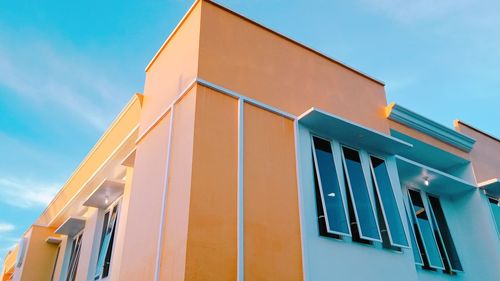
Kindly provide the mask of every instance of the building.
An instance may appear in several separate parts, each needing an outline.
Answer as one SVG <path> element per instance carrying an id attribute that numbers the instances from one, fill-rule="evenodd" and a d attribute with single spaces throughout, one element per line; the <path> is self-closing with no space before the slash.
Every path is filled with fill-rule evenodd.
<path id="1" fill-rule="evenodd" d="M 2 280 L 30 281 L 47 280 L 298 280 L 317 281 L 340 280 L 434 280 L 495 281 L 500 274 L 499 210 L 500 184 L 500 140 L 460 121 L 455 122 L 455 131 L 399 105 L 387 103 L 383 83 L 210 1 L 196 1 L 147 67 L 144 94 L 135 95 L 33 225 L 21 238 L 18 246 L 6 259 Z"/>

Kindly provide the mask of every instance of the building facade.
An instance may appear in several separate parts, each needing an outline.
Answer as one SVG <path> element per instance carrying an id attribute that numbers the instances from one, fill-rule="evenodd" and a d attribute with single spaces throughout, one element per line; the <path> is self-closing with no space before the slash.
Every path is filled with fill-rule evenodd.
<path id="1" fill-rule="evenodd" d="M 145 93 L 135 95 L 33 225 L 21 238 L 17 247 L 8 254 L 2 272 L 2 280 L 30 281 L 47 280 L 131 280 L 298 280 L 317 281 L 340 280 L 427 281 L 433 280 L 494 281 L 500 279 L 500 206 L 500 140 L 460 121 L 456 121 L 453 130 L 397 104 L 387 104 L 384 83 L 281 35 L 213 2 L 201 0 L 195 2 L 146 68 Z"/>

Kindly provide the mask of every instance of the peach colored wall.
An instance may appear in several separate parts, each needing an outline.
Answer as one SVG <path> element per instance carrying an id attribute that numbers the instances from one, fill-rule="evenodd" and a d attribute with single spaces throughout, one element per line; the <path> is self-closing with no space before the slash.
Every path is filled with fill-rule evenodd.
<path id="1" fill-rule="evenodd" d="M 294 129 L 292 121 L 256 107 L 249 105 L 245 105 L 244 110 L 244 224 L 245 281 L 272 280 L 288 281 L 295 280 L 302 280 L 302 267 L 300 229 L 295 161 Z"/>
<path id="2" fill-rule="evenodd" d="M 316 53 L 227 11 L 208 1 L 202 1 L 199 65 L 199 77 L 298 116 L 312 107 L 316 107 L 388 134 L 388 127 L 384 115 L 386 101 L 384 86 Z"/>
<path id="3" fill-rule="evenodd" d="M 167 197 L 165 213 L 165 228 L 163 234 L 164 241 L 162 251 L 160 273 L 160 280 L 178 281 L 185 280 L 186 256 L 186 252 L 189 218 L 193 150 L 194 127 L 196 98 L 196 86 L 178 103 L 175 105 L 173 123 L 171 154 Z"/>
<path id="4" fill-rule="evenodd" d="M 236 279 L 237 242 L 236 231 L 237 182 L 238 154 L 238 105 L 237 100 L 198 85 L 197 92 L 193 155 L 193 164 L 189 218 L 186 265 L 186 275 L 185 280 L 210 281 L 232 281 Z"/>
<path id="5" fill-rule="evenodd" d="M 166 158 L 168 142 L 169 124 L 170 115 L 167 115 L 143 141 L 137 145 L 134 172 L 126 222 L 125 233 L 122 252 L 122 260 L 119 275 L 122 280 L 153 280 L 158 237 L 161 208 L 161 200 L 164 183 L 164 177 L 166 166 Z"/>
<path id="6" fill-rule="evenodd" d="M 390 128 L 407 135 L 427 143 L 434 146 L 451 153 L 456 155 L 465 159 L 469 159 L 469 154 L 455 147 L 445 143 L 428 135 L 418 131 L 396 122 L 391 120 L 387 120 Z"/>
<path id="7" fill-rule="evenodd" d="M 46 239 L 50 236 L 59 236 L 53 233 L 55 229 L 37 226 L 33 226 L 30 234 L 24 261 L 22 267 L 22 272 L 19 280 L 24 281 L 35 281 L 33 280 L 41 281 L 50 280 L 54 267 L 58 246 L 53 244 L 46 243 Z"/>
<path id="8" fill-rule="evenodd" d="M 460 122 L 455 124 L 458 131 L 476 139 L 473 149 L 470 153 L 470 156 L 477 182 L 480 183 L 495 178 L 500 178 L 500 141 L 494 138 L 484 134 L 465 124 Z"/>
<path id="9" fill-rule="evenodd" d="M 140 133 L 144 132 L 154 121 L 157 117 L 180 93 L 197 75 L 200 16 L 201 9 L 199 3 L 191 12 L 180 27 L 159 52 L 155 57 L 146 72 L 146 76 L 144 90 L 144 109 L 140 123 L 141 124 Z"/>

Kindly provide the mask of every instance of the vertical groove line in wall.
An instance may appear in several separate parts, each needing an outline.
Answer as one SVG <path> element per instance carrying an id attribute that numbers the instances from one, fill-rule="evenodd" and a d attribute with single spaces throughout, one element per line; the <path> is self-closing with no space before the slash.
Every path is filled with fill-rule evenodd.
<path id="1" fill-rule="evenodd" d="M 238 153 L 237 196 L 237 281 L 244 281 L 244 207 L 243 205 L 244 201 L 243 178 L 243 163 L 244 152 L 243 148 L 244 142 L 244 99 L 240 98 L 238 100 Z"/>
<path id="2" fill-rule="evenodd" d="M 299 214 L 299 219 L 301 243 L 302 265 L 303 276 L 303 280 L 306 281 L 307 279 L 307 260 L 305 246 L 304 230 L 303 211 L 303 202 L 302 187 L 301 189 L 302 183 L 301 170 L 300 166 L 302 162 L 300 158 L 301 158 L 300 153 L 300 136 L 298 120 L 294 118 L 294 136 L 295 154 L 296 170 L 297 190 L 297 194 Z"/>
<path id="3" fill-rule="evenodd" d="M 169 138 L 167 147 L 166 164 L 162 195 L 162 204 L 160 218 L 159 234 L 157 248 L 156 262 L 154 276 L 154 280 L 157 281 L 159 280 L 160 271 L 161 257 L 163 245 L 163 236 L 166 215 L 165 214 L 167 195 L 168 190 L 169 170 L 171 154 L 171 150 L 173 137 L 172 138 L 173 132 L 174 110 L 175 102 L 171 106 L 170 111 Z"/>

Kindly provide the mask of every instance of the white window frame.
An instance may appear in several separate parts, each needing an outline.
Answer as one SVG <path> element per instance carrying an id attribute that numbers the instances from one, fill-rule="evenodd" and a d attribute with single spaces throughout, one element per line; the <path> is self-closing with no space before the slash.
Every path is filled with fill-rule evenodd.
<path id="1" fill-rule="evenodd" d="M 352 233 L 348 216 L 347 204 L 346 206 L 347 200 L 344 195 L 345 187 L 341 180 L 339 172 L 338 162 L 335 158 L 336 152 L 334 144 L 332 141 L 317 135 L 310 134 L 310 138 L 312 147 L 312 150 L 315 172 L 317 180 L 319 186 L 320 196 L 322 204 L 323 213 L 325 220 L 327 232 L 331 234 L 344 236 L 348 237 L 352 237 Z M 339 232 L 330 229 L 327 210 L 323 192 L 323 188 L 319 171 L 319 167 L 315 150 L 314 138 L 322 139 L 323 140 L 329 142 L 331 148 L 332 154 L 332 158 L 337 175 L 337 181 L 339 185 L 341 200 L 342 198 L 344 211 L 343 214 L 345 219 L 347 223 L 348 233 Z M 342 167 L 339 168 L 342 169 Z"/>
<path id="2" fill-rule="evenodd" d="M 436 225 L 439 238 L 444 249 L 445 255 L 445 257 L 452 272 L 464 272 L 463 269 L 462 263 L 459 259 L 462 269 L 453 269 L 451 261 L 449 257 L 448 249 L 447 249 L 442 236 L 442 231 L 438 224 L 437 219 L 434 213 L 429 197 L 433 197 L 437 199 L 442 209 L 441 198 L 442 197 L 429 193 L 423 192 L 421 193 L 425 193 L 425 197 L 427 200 L 427 204 L 429 208 L 431 216 L 434 221 Z M 460 259 L 460 255 L 459 255 L 455 245 L 452 246 L 454 246 L 457 253 L 458 258 Z M 453 237 L 449 237 L 452 239 L 453 244 L 455 244 L 454 240 L 453 242 Z M 434 228 L 433 224 L 430 225 Z M 447 224 L 446 220 L 445 223 Z"/>
<path id="3" fill-rule="evenodd" d="M 490 198 L 491 199 L 497 202 L 497 207 L 500 208 L 500 198 L 496 198 L 489 196 L 487 196 L 488 204 L 488 206 L 490 210 L 491 217 L 493 221 L 493 226 L 494 226 L 497 233 L 497 236 L 500 241 L 500 225 L 498 224 L 497 224 L 495 215 L 492 205 L 491 207 L 492 203 L 490 202 Z"/>
<path id="4" fill-rule="evenodd" d="M 346 180 L 348 184 L 347 188 L 351 198 L 351 202 L 353 205 L 353 210 L 355 215 L 357 226 L 359 230 L 359 234 L 361 239 L 382 243 L 382 236 L 380 232 L 380 228 L 376 214 L 376 211 L 374 207 L 373 200 L 368 185 L 369 184 L 366 177 L 366 172 L 363 166 L 363 158 L 360 150 L 347 145 L 341 144 L 342 166 L 344 171 L 346 175 Z M 357 152 L 360 160 L 360 163 L 363 175 L 365 181 L 366 189 L 370 203 L 373 217 L 375 221 L 376 226 L 378 235 L 379 235 L 379 239 L 374 238 L 365 236 L 363 234 L 362 228 L 360 224 L 359 215 L 357 211 L 356 200 L 354 199 L 349 173 L 346 162 L 343 147 L 353 150 Z"/>
<path id="5" fill-rule="evenodd" d="M 410 245 L 411 243 L 408 235 L 404 229 L 404 221 L 398 206 L 397 201 L 394 190 L 394 186 L 393 182 L 389 173 L 389 167 L 386 158 L 377 155 L 372 153 L 368 153 L 368 160 L 370 168 L 373 184 L 376 189 L 377 193 L 376 199 L 379 203 L 381 207 L 381 210 L 388 233 L 389 240 L 391 245 L 397 247 L 401 248 L 410 249 Z M 407 241 L 407 245 L 402 245 L 398 244 L 393 241 L 392 234 L 387 218 L 384 205 L 381 198 L 380 191 L 372 162 L 371 157 L 377 158 L 383 161 L 387 171 L 393 197 L 396 204 L 397 209 L 396 210 L 401 221 L 401 226 Z"/>
<path id="6" fill-rule="evenodd" d="M 405 220 L 398 205 L 396 195 L 394 192 L 394 181 L 391 179 L 390 168 L 387 161 L 387 157 L 358 148 L 338 142 L 311 131 L 309 131 L 309 135 L 310 139 L 313 157 L 314 172 L 318 185 L 319 193 L 323 211 L 327 233 L 352 238 L 352 230 L 349 219 L 347 192 L 349 192 L 352 200 L 348 203 L 352 205 L 359 231 L 360 238 L 366 240 L 381 243 L 383 243 L 383 238 L 380 232 L 380 225 L 375 206 L 375 200 L 379 200 L 381 211 L 389 233 L 389 241 L 390 245 L 399 248 L 410 249 L 411 240 L 408 233 L 404 228 Z M 335 167 L 343 205 L 343 215 L 347 222 L 349 233 L 334 231 L 330 229 L 324 196 L 315 149 L 314 138 L 317 138 L 329 142 L 332 152 L 333 162 Z M 358 153 L 364 177 L 373 215 L 374 217 L 380 239 L 376 239 L 362 235 L 361 227 L 359 225 L 359 218 L 357 212 L 356 204 L 350 186 L 350 181 L 345 162 L 343 147 L 354 150 Z M 408 245 L 400 245 L 393 242 L 392 234 L 388 225 L 384 206 L 381 202 L 380 191 L 376 182 L 376 178 L 373 172 L 373 168 L 370 157 L 372 156 L 382 160 L 386 166 L 394 198 L 398 209 L 396 210 L 401 220 L 403 229 Z M 376 188 L 377 194 L 373 194 Z"/>
<path id="7" fill-rule="evenodd" d="M 434 233 L 434 228 L 433 223 L 429 220 L 433 219 L 429 210 L 430 206 L 428 204 L 425 192 L 415 188 L 407 188 L 407 194 L 409 202 L 410 210 L 411 215 L 412 215 L 421 237 L 423 247 L 427 257 L 429 263 L 429 267 L 440 270 L 445 270 L 444 264 L 442 261 L 441 253 L 439 252 L 439 248 L 437 240 Z M 440 259 L 443 264 L 443 267 L 435 266 L 430 263 L 428 251 L 422 236 L 422 232 L 420 226 L 416 217 L 414 208 L 410 193 L 410 190 L 417 192 L 420 196 L 422 200 L 424 209 L 428 217 L 430 227 L 432 231 L 432 235 L 437 248 L 438 248 L 438 252 Z M 423 256 L 422 259 L 423 262 Z"/>
<path id="8" fill-rule="evenodd" d="M 412 242 L 411 244 L 412 250 L 413 252 L 413 247 L 415 246 L 419 256 L 420 256 L 421 263 L 416 261 L 415 259 L 414 263 L 417 265 L 424 266 L 424 261 L 423 257 L 421 253 L 420 247 L 418 244 L 418 242 L 415 231 L 413 228 L 413 217 L 411 214 L 411 210 L 407 207 L 406 206 L 407 205 L 411 204 L 411 202 L 408 204 L 405 203 L 405 206 L 405 210 L 408 222 L 409 231 L 410 231 L 409 235 L 413 235 L 414 241 L 415 241 L 415 245 L 414 246 Z M 405 202 L 406 202 L 404 198 L 403 200 Z M 416 223 L 417 225 L 418 228 L 418 223 Z"/>
<path id="9" fill-rule="evenodd" d="M 68 262 L 66 270 L 64 280 L 66 281 L 70 280 L 68 281 L 76 280 L 76 276 L 78 272 L 79 263 L 79 259 L 81 254 L 81 250 L 83 245 L 83 237 L 84 231 L 85 229 L 80 230 L 78 233 L 71 237 L 70 242 L 70 253 L 69 251 L 70 256 L 68 258 Z M 80 239 L 80 247 L 78 253 L 76 257 L 78 261 L 76 263 L 75 275 L 74 275 L 72 280 L 67 278 L 70 278 L 71 268 L 72 264 L 71 264 L 73 256 L 73 246 L 77 241 L 79 237 Z"/>
<path id="10" fill-rule="evenodd" d="M 93 275 L 93 280 L 97 281 L 98 280 L 104 281 L 109 279 L 111 275 L 112 271 L 112 267 L 113 253 L 115 251 L 115 247 L 117 233 L 117 229 L 119 225 L 121 206 L 121 197 L 114 202 L 109 205 L 104 211 L 102 215 L 103 220 L 101 224 L 102 228 L 98 228 L 101 234 L 99 240 L 97 258 Z M 108 250 L 111 246 L 111 254 L 110 263 L 108 271 L 108 275 L 106 277 L 102 277 L 102 272 L 98 274 L 98 270 L 99 270 L 98 266 L 99 260 L 103 239 L 102 234 L 103 234 L 104 224 L 104 219 L 106 214 L 110 214 L 108 221 L 108 226 L 112 215 L 112 212 L 115 206 L 117 207 L 116 214 L 116 218 L 115 225 L 113 230 L 114 232 L 114 236 L 113 243 L 108 245 Z M 104 264 L 105 262 L 107 250 L 104 254 Z M 103 267 L 105 266 L 103 263 Z"/>

